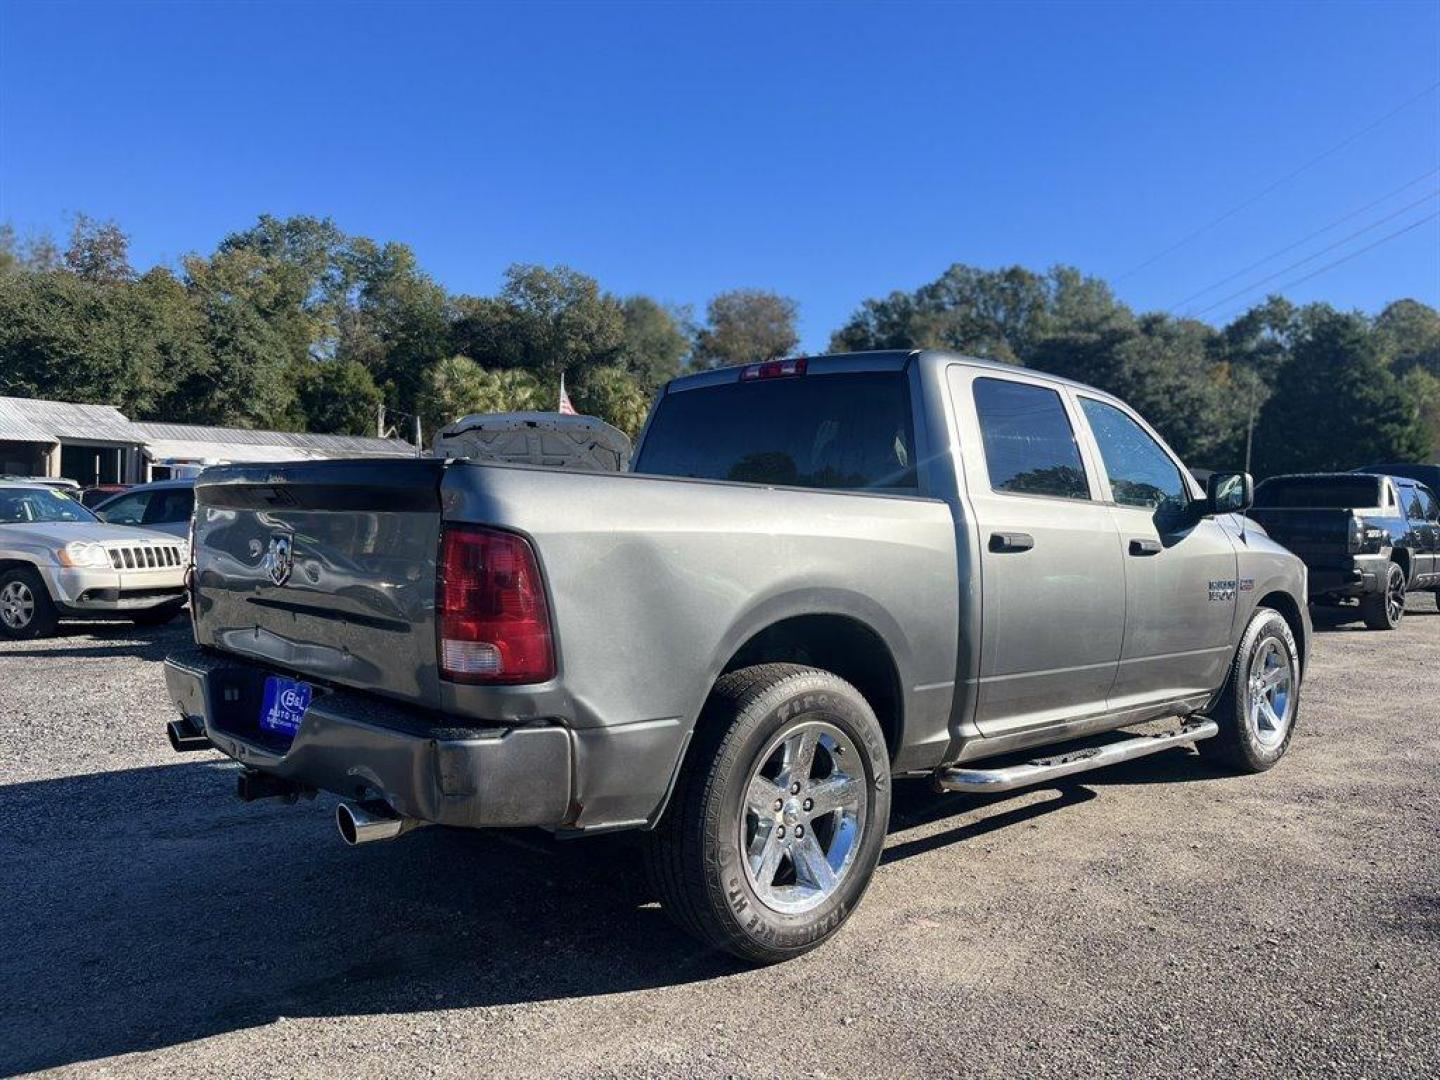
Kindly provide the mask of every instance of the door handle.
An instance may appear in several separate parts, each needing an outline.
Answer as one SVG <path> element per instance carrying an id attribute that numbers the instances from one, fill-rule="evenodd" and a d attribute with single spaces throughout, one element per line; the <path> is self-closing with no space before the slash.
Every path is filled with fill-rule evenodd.
<path id="1" fill-rule="evenodd" d="M 1133 556 L 1149 556 L 1159 554 L 1164 548 L 1159 540 L 1148 538 L 1132 538 L 1129 542 L 1129 554 Z"/>
<path id="2" fill-rule="evenodd" d="M 1034 546 L 1034 538 L 1028 533 L 1016 532 L 998 533 L 991 533 L 989 544 L 990 551 L 997 553 L 1017 553 L 1031 550 Z"/>

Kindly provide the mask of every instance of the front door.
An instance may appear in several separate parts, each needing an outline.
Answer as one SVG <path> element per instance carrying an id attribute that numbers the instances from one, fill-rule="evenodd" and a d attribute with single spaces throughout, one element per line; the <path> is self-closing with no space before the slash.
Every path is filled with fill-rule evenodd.
<path id="1" fill-rule="evenodd" d="M 1237 579 L 1237 552 L 1231 537 L 1216 518 L 1197 518 L 1190 506 L 1199 493 L 1179 463 L 1135 417 L 1113 403 L 1081 393 L 1076 394 L 1103 467 L 1125 575 L 1125 637 L 1110 703 L 1116 710 L 1211 692 L 1223 683 L 1232 656 L 1238 593 L 1254 586 L 1253 582 Z"/>
<path id="2" fill-rule="evenodd" d="M 1104 712 L 1123 640 L 1124 574 L 1114 522 L 1076 437 L 1074 405 L 1054 384 L 1020 375 L 1000 376 L 956 365 L 949 376 L 969 502 L 979 535 L 981 579 L 981 644 L 976 701 L 976 724 L 986 736 L 1006 734 Z"/>

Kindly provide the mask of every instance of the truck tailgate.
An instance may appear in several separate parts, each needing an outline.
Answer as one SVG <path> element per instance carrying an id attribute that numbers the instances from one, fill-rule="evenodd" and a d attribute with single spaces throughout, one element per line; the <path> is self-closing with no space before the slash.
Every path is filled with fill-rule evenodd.
<path id="1" fill-rule="evenodd" d="M 1349 539 L 1352 511 L 1340 508 L 1255 507 L 1248 512 L 1250 517 L 1259 522 L 1273 539 L 1292 551 L 1310 566 L 1317 567 L 1348 565 L 1350 558 Z"/>
<path id="2" fill-rule="evenodd" d="M 290 672 L 430 706 L 439 701 L 434 615 L 437 548 L 441 521 L 439 487 L 446 463 L 432 459 L 387 459 L 207 468 L 196 486 L 194 555 L 196 579 L 195 622 L 197 643 L 257 659 Z"/>

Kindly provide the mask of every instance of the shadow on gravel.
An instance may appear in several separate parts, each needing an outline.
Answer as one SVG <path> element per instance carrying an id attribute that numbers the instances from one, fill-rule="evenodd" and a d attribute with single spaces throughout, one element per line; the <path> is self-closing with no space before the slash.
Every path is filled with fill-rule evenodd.
<path id="1" fill-rule="evenodd" d="M 113 657 L 127 656 L 142 660 L 160 662 L 178 644 L 190 642 L 191 630 L 187 619 L 183 616 L 172 623 L 157 627 L 143 627 L 128 623 L 61 624 L 56 634 L 51 637 L 28 642 L 0 651 L 0 659 L 10 658 Z"/>
<path id="2" fill-rule="evenodd" d="M 1384 633 L 1380 631 L 1369 631 L 1357 607 L 1329 607 L 1312 605 L 1311 612 L 1314 629 L 1321 633 L 1339 632 L 1344 633 Z M 1429 600 L 1412 593 L 1408 596 L 1405 614 L 1406 619 L 1418 618 L 1423 619 L 1440 616 L 1440 597 Z"/>
<path id="3" fill-rule="evenodd" d="M 1029 802 L 932 835 L 894 844 L 886 848 L 881 857 L 882 866 L 957 843 L 975 840 L 994 831 L 1017 826 L 1033 819 L 1093 800 L 1097 795 L 1086 788 L 1076 785 L 1058 789 L 1058 796 L 1041 802 Z M 919 826 L 954 817 L 960 813 L 1005 802 L 1044 789 L 1030 788 L 1014 793 L 978 798 L 948 793 L 936 793 L 917 783 L 912 785 L 896 785 L 890 825 L 891 831 Z M 918 794 L 905 791 L 907 787 L 919 789 Z"/>
<path id="4" fill-rule="evenodd" d="M 1020 799 L 1019 804 L 937 834 L 889 846 L 882 855 L 882 865 L 969 840 L 1092 801 L 1098 793 L 1091 789 L 1108 785 L 1173 784 L 1221 779 L 1225 774 L 1209 766 L 1190 748 L 1180 747 L 1052 783 L 991 796 L 974 796 L 934 791 L 927 782 L 909 781 L 895 784 L 889 831 L 893 832 L 929 824 Z M 1023 761 L 1046 751 L 1040 750 L 993 759 L 997 762 Z M 1114 739 L 1114 734 L 1067 744 L 1067 750 Z M 1038 802 L 1026 801 L 1028 796 L 1045 791 L 1054 793 L 1053 797 Z"/>
<path id="5" fill-rule="evenodd" d="M 231 798 L 233 772 L 212 763 L 188 763 L 0 787 L 0 880 L 5 881 L 5 946 L 0 951 L 0 1076 L 178 1044 L 291 1016 L 343 1016 L 564 999 L 708 979 L 743 969 L 739 962 L 707 952 L 673 928 L 644 892 L 637 851 L 621 836 L 561 844 L 540 833 L 470 833 L 431 829 L 373 848 L 346 850 L 334 832 L 332 802 L 242 805 Z"/>
<path id="6" fill-rule="evenodd" d="M 0 1075 L 80 1063 L 269 1024 L 283 1017 L 402 1013 L 602 995 L 714 978 L 744 970 L 741 963 L 707 951 L 672 927 L 646 891 L 636 846 L 624 836 L 562 843 L 534 830 L 486 833 L 427 829 L 395 842 L 354 850 L 343 848 L 333 826 L 333 802 L 243 805 L 232 799 L 233 768 L 212 760 L 0 786 L 0 879 L 6 883 L 5 946 L 0 951 Z M 982 799 L 933 793 L 924 783 L 897 783 L 891 829 L 909 828 L 1017 799 L 1016 807 L 887 849 L 885 864 L 990 833 L 1097 798 L 1092 786 L 1107 783 L 1173 782 L 1213 775 L 1188 754 L 1177 750 L 1059 785 L 1057 797 L 1037 802 L 1020 792 Z"/>

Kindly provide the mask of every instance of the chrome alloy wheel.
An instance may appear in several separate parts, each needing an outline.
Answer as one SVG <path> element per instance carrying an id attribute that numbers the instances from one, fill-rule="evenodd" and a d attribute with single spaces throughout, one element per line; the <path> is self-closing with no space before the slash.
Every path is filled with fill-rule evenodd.
<path id="1" fill-rule="evenodd" d="M 1386 603 L 1391 624 L 1395 624 L 1401 621 L 1405 613 L 1406 605 L 1406 588 L 1407 584 L 1405 572 L 1398 564 L 1391 564 L 1387 580 Z"/>
<path id="2" fill-rule="evenodd" d="M 839 887 L 855 861 L 866 822 L 866 788 L 860 754 L 851 739 L 831 723 L 811 721 L 782 733 L 761 753 L 751 774 L 738 826 L 747 877 L 759 900 L 771 909 L 784 914 L 804 913 L 824 903 Z"/>
<path id="3" fill-rule="evenodd" d="M 30 625 L 35 613 L 35 597 L 24 581 L 12 580 L 0 592 L 0 619 L 10 630 L 21 631 Z"/>
<path id="4" fill-rule="evenodd" d="M 1296 670 L 1294 660 L 1288 648 L 1278 637 L 1268 636 L 1261 640 L 1251 659 L 1248 681 L 1247 721 L 1258 743 L 1269 750 L 1283 742 L 1294 718 Z"/>

